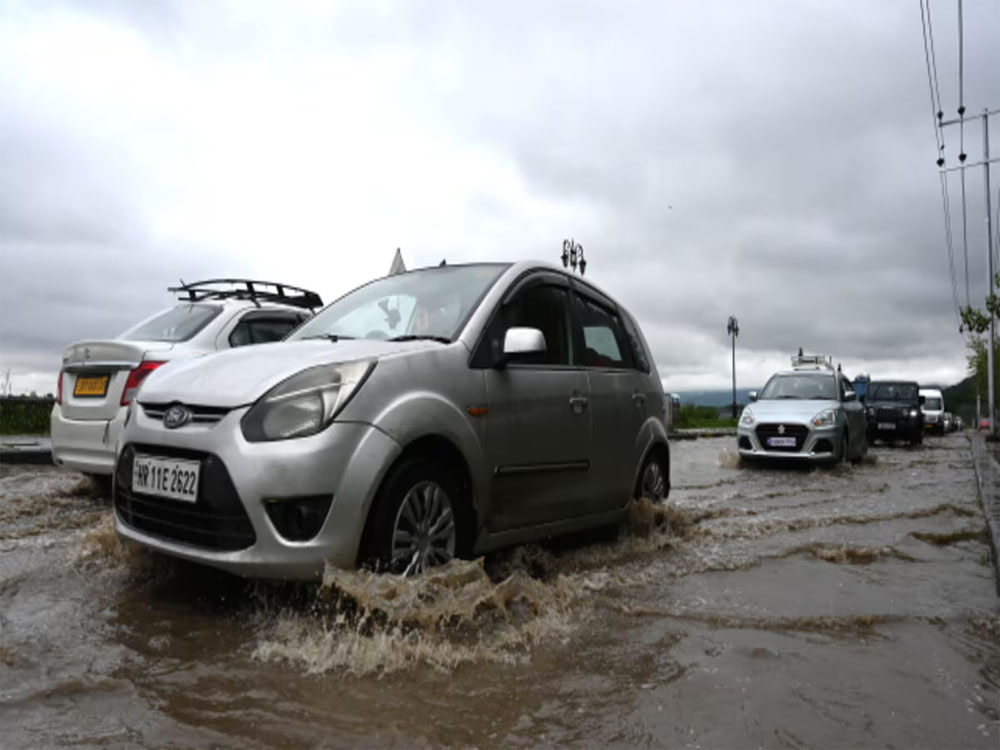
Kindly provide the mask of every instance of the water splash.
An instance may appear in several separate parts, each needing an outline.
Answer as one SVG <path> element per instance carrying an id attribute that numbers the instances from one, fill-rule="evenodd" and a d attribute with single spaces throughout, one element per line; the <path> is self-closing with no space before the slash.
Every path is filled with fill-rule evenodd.
<path id="1" fill-rule="evenodd" d="M 532 577 L 522 569 L 499 581 L 491 580 L 481 558 L 473 561 L 455 561 L 421 576 L 409 577 L 327 568 L 316 596 L 327 604 L 324 615 L 318 617 L 286 612 L 261 625 L 259 642 L 252 655 L 262 661 L 283 661 L 302 666 L 309 674 L 334 672 L 356 676 L 388 674 L 417 665 L 426 665 L 445 672 L 467 662 L 519 663 L 528 659 L 531 645 L 551 639 L 565 639 L 580 626 L 580 616 L 571 610 L 584 590 L 581 583 L 559 573 L 546 582 Z"/>

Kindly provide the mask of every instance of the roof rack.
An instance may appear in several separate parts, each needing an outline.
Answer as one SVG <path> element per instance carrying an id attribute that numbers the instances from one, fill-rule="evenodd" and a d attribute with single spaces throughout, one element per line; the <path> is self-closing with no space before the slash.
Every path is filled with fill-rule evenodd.
<path id="1" fill-rule="evenodd" d="M 180 299 L 194 302 L 210 299 L 232 299 L 251 300 L 259 307 L 261 301 L 278 303 L 313 310 L 324 305 L 318 293 L 290 285 L 266 281 L 243 279 L 210 279 L 185 284 L 181 279 L 181 285 L 176 287 L 168 287 L 168 291 L 177 293 Z"/>
<path id="2" fill-rule="evenodd" d="M 816 355 L 809 355 L 803 354 L 801 348 L 798 354 L 791 357 L 791 362 L 793 369 L 820 369 L 833 370 L 832 356 Z"/>

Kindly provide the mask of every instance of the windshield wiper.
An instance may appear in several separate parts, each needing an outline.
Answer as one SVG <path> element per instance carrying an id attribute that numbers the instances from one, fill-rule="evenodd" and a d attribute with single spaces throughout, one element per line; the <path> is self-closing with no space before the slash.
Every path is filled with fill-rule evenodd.
<path id="1" fill-rule="evenodd" d="M 320 334 L 303 337 L 302 340 L 326 339 L 332 342 L 337 342 L 341 340 L 348 340 L 355 339 L 356 337 L 345 335 L 329 333 L 323 333 L 325 334 Z"/>
<path id="2" fill-rule="evenodd" d="M 398 342 L 422 340 L 427 340 L 436 341 L 440 343 L 448 344 L 452 343 L 450 339 L 445 337 L 433 335 L 423 335 L 410 334 L 406 335 L 402 335 L 386 339 L 389 341 L 394 342 Z"/>

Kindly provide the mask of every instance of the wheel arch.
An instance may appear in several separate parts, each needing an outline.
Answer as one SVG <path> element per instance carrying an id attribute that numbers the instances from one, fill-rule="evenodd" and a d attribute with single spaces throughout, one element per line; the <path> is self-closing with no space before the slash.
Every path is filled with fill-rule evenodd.
<path id="1" fill-rule="evenodd" d="M 479 519 L 475 501 L 475 490 L 471 470 L 465 456 L 451 440 L 444 436 L 436 434 L 428 434 L 415 439 L 407 444 L 381 477 L 379 485 L 367 510 L 365 521 L 357 553 L 357 564 L 361 565 L 371 548 L 371 535 L 374 531 L 374 520 L 389 480 L 401 466 L 414 461 L 426 461 L 436 466 L 443 466 L 453 473 L 459 488 L 459 497 L 454 499 L 454 508 L 459 529 L 460 555 L 470 553 Z"/>
<path id="2" fill-rule="evenodd" d="M 641 491 L 641 486 L 643 470 L 650 458 L 655 458 L 661 461 L 664 469 L 665 489 L 664 497 L 668 497 L 671 488 L 670 473 L 670 454 L 668 441 L 664 438 L 655 437 L 643 453 L 634 475 L 632 486 L 632 498 L 638 498 Z"/>

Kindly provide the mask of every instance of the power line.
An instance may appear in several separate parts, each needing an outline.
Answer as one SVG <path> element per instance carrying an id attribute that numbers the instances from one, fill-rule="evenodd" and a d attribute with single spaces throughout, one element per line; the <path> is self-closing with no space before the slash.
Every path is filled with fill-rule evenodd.
<path id="1" fill-rule="evenodd" d="M 941 189 L 945 222 L 946 241 L 947 247 L 950 277 L 954 307 L 956 318 L 956 322 L 960 331 L 962 328 L 961 318 L 959 310 L 959 304 L 954 265 L 953 252 L 952 232 L 950 212 L 950 202 L 947 185 L 947 173 L 943 172 L 939 172 L 941 184 Z"/>
<path id="2" fill-rule="evenodd" d="M 940 124 L 943 119 L 938 83 L 929 0 L 920 0 L 920 6 L 925 56 L 935 138 L 938 151 L 937 165 L 940 169 L 944 164 L 944 138 Z M 941 191 L 944 216 L 949 269 L 956 320 L 960 331 L 962 328 L 955 275 L 949 193 L 946 174 L 941 172 Z"/>
<path id="3" fill-rule="evenodd" d="M 929 4 L 925 10 L 925 0 L 920 0 L 920 6 L 926 67 L 931 103 L 932 121 L 934 125 L 935 140 L 938 154 L 937 164 L 940 168 L 944 163 L 943 152 L 944 148 L 943 137 L 938 125 L 943 115 L 939 105 L 939 99 L 936 95 L 936 63 L 932 64 L 932 45 L 929 39 L 928 27 L 929 23 Z"/>

